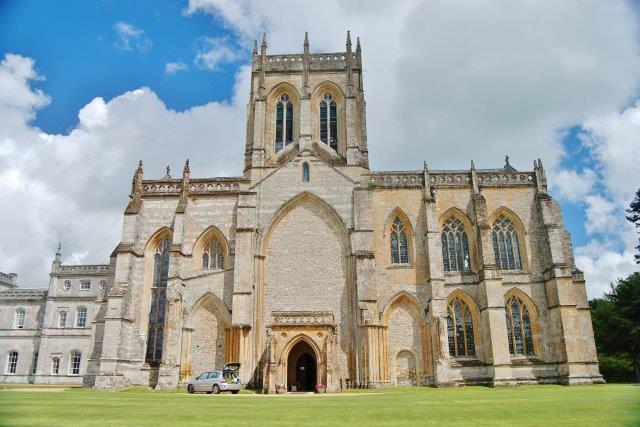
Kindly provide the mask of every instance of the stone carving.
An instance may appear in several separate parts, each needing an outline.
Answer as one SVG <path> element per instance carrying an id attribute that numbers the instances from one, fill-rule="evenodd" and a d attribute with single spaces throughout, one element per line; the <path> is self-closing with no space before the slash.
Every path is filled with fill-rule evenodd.
<path id="1" fill-rule="evenodd" d="M 80 265 L 60 266 L 58 270 L 59 273 L 84 275 L 91 274 L 108 274 L 110 271 L 110 266 L 106 264 L 100 264 L 98 265 Z"/>
<path id="2" fill-rule="evenodd" d="M 331 312 L 315 311 L 304 311 L 300 312 L 273 312 L 272 315 L 273 321 L 272 326 L 306 325 L 334 325 L 334 317 Z"/>

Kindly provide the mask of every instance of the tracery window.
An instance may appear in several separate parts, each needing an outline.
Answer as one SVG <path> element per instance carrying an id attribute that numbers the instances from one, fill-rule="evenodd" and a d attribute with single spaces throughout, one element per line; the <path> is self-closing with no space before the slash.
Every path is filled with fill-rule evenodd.
<path id="1" fill-rule="evenodd" d="M 15 374 L 17 369 L 18 357 L 18 352 L 16 351 L 12 351 L 8 353 L 6 373 L 9 374 Z"/>
<path id="2" fill-rule="evenodd" d="M 502 214 L 495 222 L 492 229 L 492 234 L 494 253 L 498 268 L 504 270 L 518 270 L 522 269 L 521 259 L 519 247 L 519 238 L 512 221 Z"/>
<path id="3" fill-rule="evenodd" d="M 321 141 L 330 146 L 332 149 L 337 150 L 338 145 L 337 128 L 337 105 L 330 92 L 326 92 L 323 98 L 320 102 L 320 137 Z"/>
<path id="4" fill-rule="evenodd" d="M 79 307 L 76 312 L 76 327 L 78 328 L 82 328 L 86 327 L 87 311 L 88 310 L 84 307 Z"/>
<path id="5" fill-rule="evenodd" d="M 531 323 L 530 316 L 527 308 L 523 301 L 513 295 L 507 302 L 505 307 L 507 331 L 510 350 L 511 355 L 534 355 Z"/>
<path id="6" fill-rule="evenodd" d="M 224 254 L 223 247 L 215 237 L 211 237 L 205 247 L 202 257 L 202 269 L 224 269 Z"/>
<path id="7" fill-rule="evenodd" d="M 449 351 L 451 356 L 460 357 L 466 357 L 475 356 L 475 347 L 473 325 L 473 317 L 469 307 L 464 301 L 456 297 L 448 306 L 447 324 Z"/>
<path id="8" fill-rule="evenodd" d="M 67 316 L 67 311 L 60 311 L 58 317 L 58 326 L 59 328 L 63 328 L 66 326 Z"/>
<path id="9" fill-rule="evenodd" d="M 166 301 L 166 292 L 168 276 L 169 260 L 171 240 L 167 237 L 161 240 L 156 249 L 154 256 L 154 260 L 153 279 L 151 291 L 151 301 L 149 315 L 148 332 L 146 356 L 146 362 L 150 364 L 160 364 L 162 357 L 162 352 L 164 332 Z"/>
<path id="10" fill-rule="evenodd" d="M 288 145 L 293 142 L 293 104 L 288 95 L 287 94 L 283 94 L 278 102 L 276 106 L 276 128 L 275 147 L 275 151 L 278 152 L 284 148 L 284 146 Z"/>
<path id="11" fill-rule="evenodd" d="M 309 164 L 305 162 L 302 166 L 302 181 L 305 182 L 309 182 L 310 176 L 310 169 Z"/>
<path id="12" fill-rule="evenodd" d="M 78 351 L 73 351 L 71 354 L 69 365 L 69 374 L 72 375 L 80 375 L 81 353 Z"/>
<path id="13" fill-rule="evenodd" d="M 18 308 L 15 313 L 14 324 L 14 329 L 20 329 L 24 328 L 24 324 L 26 313 L 24 308 Z"/>
<path id="14" fill-rule="evenodd" d="M 409 263 L 408 244 L 407 236 L 404 225 L 400 218 L 396 218 L 392 224 L 391 235 L 390 233 L 391 255 L 391 262 L 394 264 L 400 264 Z"/>
<path id="15" fill-rule="evenodd" d="M 58 357 L 54 357 L 52 360 L 52 369 L 51 371 L 52 375 L 57 375 L 59 374 L 60 360 Z"/>
<path id="16" fill-rule="evenodd" d="M 443 261 L 445 271 L 470 271 L 470 262 L 468 238 L 463 224 L 458 218 L 450 218 L 444 223 L 441 237 Z"/>

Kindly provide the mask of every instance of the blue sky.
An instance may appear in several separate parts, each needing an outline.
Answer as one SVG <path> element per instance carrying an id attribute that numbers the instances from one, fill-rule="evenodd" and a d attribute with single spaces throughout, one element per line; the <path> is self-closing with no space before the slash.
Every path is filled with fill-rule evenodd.
<path id="1" fill-rule="evenodd" d="M 52 97 L 51 105 L 39 112 L 34 124 L 51 133 L 67 133 L 77 122 L 77 111 L 97 96 L 110 99 L 126 91 L 145 86 L 150 88 L 172 109 L 181 111 L 212 100 L 229 98 L 232 94 L 236 64 L 232 61 L 214 72 L 192 64 L 198 51 L 204 49 L 204 38 L 234 37 L 214 16 L 200 14 L 185 16 L 182 12 L 187 5 L 186 1 L 149 0 L 131 1 L 57 1 L 27 0 L 18 2 L 6 1 L 0 7 L 0 53 L 14 52 L 37 59 L 39 68 L 46 76 L 46 80 L 34 84 Z M 117 22 L 124 22 L 144 31 L 143 37 L 151 42 L 152 46 L 141 51 L 134 46 L 128 51 L 119 46 L 119 38 L 114 28 Z M 172 75 L 165 73 L 165 63 L 182 62 L 190 66 L 189 73 L 181 72 Z M 235 46 L 247 61 L 248 46 Z"/>
<path id="2" fill-rule="evenodd" d="M 366 2 L 329 0 L 315 3 L 275 0 L 270 2 L 202 0 L 158 1 L 4 1 L 0 2 L 0 87 L 11 88 L 0 95 L 0 176 L 12 185 L 0 191 L 0 203 L 14 205 L 16 213 L 3 213 L 1 220 L 13 229 L 0 244 L 0 271 L 16 271 L 27 285 L 40 286 L 48 268 L 51 250 L 60 239 L 65 242 L 65 262 L 102 262 L 120 237 L 122 204 L 126 202 L 131 173 L 138 159 L 144 159 L 146 176 L 157 177 L 168 163 L 176 171 L 189 156 L 194 176 L 240 175 L 244 138 L 245 105 L 248 97 L 247 67 L 253 40 L 268 32 L 270 52 L 300 52 L 304 30 L 309 30 L 312 51 L 342 51 L 347 28 L 362 39 L 368 116 L 368 136 L 372 170 L 420 169 L 423 159 L 434 169 L 466 168 L 472 158 L 480 168 L 501 167 L 506 153 L 517 168 L 531 170 L 534 158 L 542 158 L 574 244 L 578 266 L 585 271 L 592 296 L 604 291 L 609 281 L 631 272 L 634 237 L 622 215 L 640 181 L 634 159 L 640 157 L 640 108 L 636 105 L 640 76 L 637 2 L 588 0 L 467 3 L 407 0 Z M 39 252 L 36 268 L 27 250 L 15 252 L 30 231 L 42 234 L 29 238 L 32 252 Z"/>

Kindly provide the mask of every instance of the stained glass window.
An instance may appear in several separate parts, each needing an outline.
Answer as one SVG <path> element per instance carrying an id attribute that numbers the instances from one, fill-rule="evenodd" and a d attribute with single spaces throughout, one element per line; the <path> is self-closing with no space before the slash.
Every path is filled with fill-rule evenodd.
<path id="1" fill-rule="evenodd" d="M 462 222 L 456 218 L 451 218 L 444 223 L 441 237 L 443 261 L 445 271 L 470 271 L 470 262 L 468 238 Z"/>
<path id="2" fill-rule="evenodd" d="M 513 295 L 507 302 L 505 309 L 508 340 L 511 354 L 516 355 L 534 355 L 530 316 L 527 308 L 523 301 Z"/>
<path id="3" fill-rule="evenodd" d="M 275 151 L 278 152 L 293 141 L 293 105 L 288 95 L 287 94 L 283 94 L 278 102 L 276 106 L 276 128 L 275 147 Z"/>
<path id="4" fill-rule="evenodd" d="M 465 302 L 456 297 L 448 306 L 447 326 L 449 349 L 450 356 L 461 357 L 466 357 L 475 356 L 475 348 L 473 324 L 473 318 L 468 306 Z"/>
<path id="5" fill-rule="evenodd" d="M 521 258 L 519 248 L 519 239 L 513 222 L 502 214 L 495 222 L 493 226 L 492 233 L 493 244 L 495 259 L 499 269 L 506 270 L 522 270 Z"/>
<path id="6" fill-rule="evenodd" d="M 161 240 L 154 255 L 154 273 L 151 291 L 151 301 L 149 315 L 146 361 L 150 364 L 159 364 L 162 359 L 162 350 L 164 334 L 165 313 L 166 299 L 166 291 L 168 276 L 169 261 L 171 240 L 168 237 Z"/>
<path id="7" fill-rule="evenodd" d="M 325 93 L 323 98 L 320 102 L 320 137 L 321 141 L 330 146 L 332 149 L 337 150 L 338 146 L 337 125 L 337 105 L 331 94 L 329 92 Z"/>
<path id="8" fill-rule="evenodd" d="M 393 223 L 390 237 L 391 249 L 391 263 L 398 264 L 409 263 L 408 244 L 407 236 L 404 225 L 400 219 L 396 218 Z"/>

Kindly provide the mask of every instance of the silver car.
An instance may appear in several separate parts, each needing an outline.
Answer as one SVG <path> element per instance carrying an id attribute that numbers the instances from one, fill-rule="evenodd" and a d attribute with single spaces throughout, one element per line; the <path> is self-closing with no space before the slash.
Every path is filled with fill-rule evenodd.
<path id="1" fill-rule="evenodd" d="M 189 382 L 187 385 L 187 391 L 190 393 L 203 392 L 217 394 L 221 392 L 228 391 L 233 394 L 237 394 L 241 390 L 242 384 L 237 374 L 240 364 L 238 363 L 227 363 L 222 371 L 213 371 L 205 372 Z"/>

